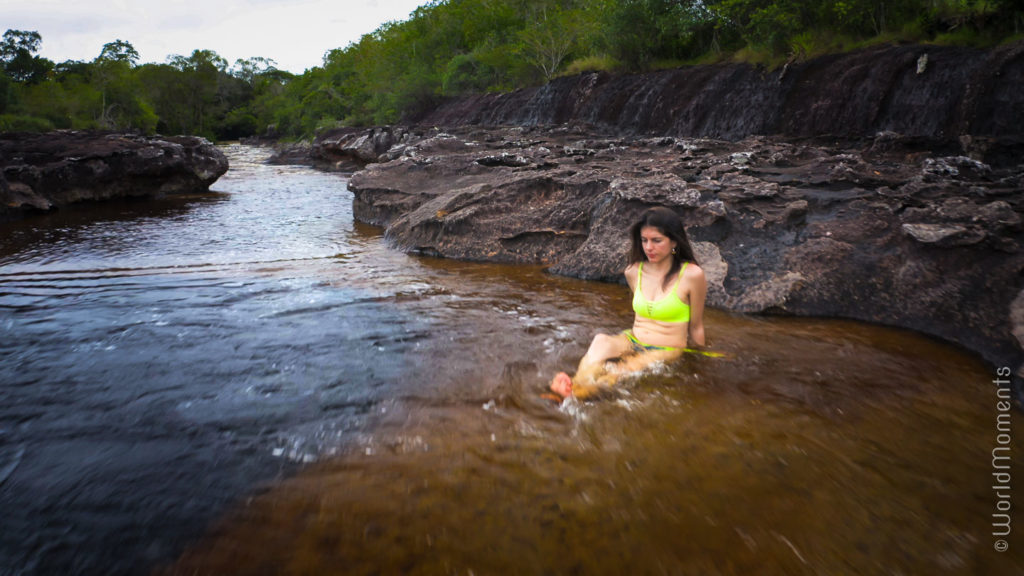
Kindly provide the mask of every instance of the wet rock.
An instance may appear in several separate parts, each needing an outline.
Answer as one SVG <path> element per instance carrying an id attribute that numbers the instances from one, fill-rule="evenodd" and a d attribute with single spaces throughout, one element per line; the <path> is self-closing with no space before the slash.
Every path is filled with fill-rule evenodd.
<path id="1" fill-rule="evenodd" d="M 903 224 L 902 228 L 908 235 L 917 241 L 926 244 L 934 244 L 944 246 L 967 246 L 981 242 L 984 238 L 984 233 L 961 226 L 919 223 L 920 224 Z"/>
<path id="2" fill-rule="evenodd" d="M 596 154 L 596 150 L 585 148 L 577 148 L 566 146 L 562 148 L 563 155 L 568 156 L 592 156 Z"/>
<path id="3" fill-rule="evenodd" d="M 0 192 L 4 195 L 5 203 L 8 207 L 21 210 L 32 209 L 40 211 L 48 211 L 54 207 L 52 203 L 40 194 L 37 194 L 29 185 L 19 182 L 14 182 L 10 183 L 4 182 L 5 186 Z"/>
<path id="4" fill-rule="evenodd" d="M 266 141 L 257 139 L 248 141 L 243 140 L 241 143 L 256 146 L 268 146 L 273 148 L 274 152 L 267 161 L 268 164 L 279 165 L 312 165 L 311 149 L 311 145 L 308 141 L 294 142 Z"/>
<path id="5" fill-rule="evenodd" d="M 708 287 L 708 295 L 711 300 L 718 302 L 725 302 L 728 298 L 728 292 L 725 287 L 725 283 L 729 270 L 729 264 L 722 256 L 720 249 L 714 243 L 694 241 L 692 244 L 696 258 L 704 272 Z"/>
<path id="6" fill-rule="evenodd" d="M 922 171 L 926 176 L 935 177 L 959 177 L 963 171 L 965 177 L 977 179 L 977 177 L 986 175 L 991 172 L 991 168 L 982 162 L 965 156 L 955 156 L 957 157 L 935 158 L 929 158 L 925 159 Z"/>
<path id="7" fill-rule="evenodd" d="M 740 294 L 734 297 L 730 303 L 730 308 L 740 312 L 762 312 L 779 313 L 788 311 L 788 303 L 794 292 L 805 279 L 803 275 L 798 272 L 786 272 L 779 275 L 774 275 L 770 278 L 746 289 Z"/>
<path id="8" fill-rule="evenodd" d="M 1011 304 L 1010 313 L 1013 335 L 1017 340 L 1020 346 L 1024 349 L 1024 290 L 1021 290 Z"/>
<path id="9" fill-rule="evenodd" d="M 0 220 L 11 220 L 29 213 L 59 208 L 78 202 L 126 197 L 149 196 L 206 191 L 229 167 L 223 151 L 204 139 L 196 137 L 146 137 L 134 135 L 73 131 L 58 131 L 43 134 L 9 133 L 0 136 Z"/>
<path id="10" fill-rule="evenodd" d="M 972 220 L 978 221 L 991 228 L 1000 231 L 1005 228 L 1019 228 L 1021 225 L 1021 217 L 1013 208 L 1010 204 L 1004 201 L 994 201 L 986 204 L 977 209 L 973 216 Z"/>
<path id="11" fill-rule="evenodd" d="M 383 160 L 381 156 L 397 144 L 401 143 L 405 133 L 405 128 L 387 126 L 367 129 L 345 127 L 322 132 L 315 138 L 309 154 L 318 167 L 347 172 L 355 171 L 369 164 Z"/>
<path id="12" fill-rule="evenodd" d="M 487 156 L 477 159 L 476 162 L 482 166 L 493 167 L 503 166 L 508 167 L 520 167 L 529 165 L 531 161 L 522 155 L 504 154 L 500 155 L 495 155 Z"/>

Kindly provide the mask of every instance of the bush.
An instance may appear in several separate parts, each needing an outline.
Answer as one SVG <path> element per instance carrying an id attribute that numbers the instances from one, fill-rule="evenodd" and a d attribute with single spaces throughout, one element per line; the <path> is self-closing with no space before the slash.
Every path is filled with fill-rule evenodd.
<path id="1" fill-rule="evenodd" d="M 808 59 L 825 54 L 841 52 L 850 50 L 852 46 L 856 45 L 857 41 L 844 35 L 832 33 L 826 30 L 810 30 L 793 35 L 789 40 L 789 56 L 798 59 Z"/>
<path id="2" fill-rule="evenodd" d="M 599 56 L 595 55 L 577 59 L 570 62 L 564 69 L 563 75 L 570 76 L 588 72 L 594 72 L 611 71 L 620 67 L 620 62 L 609 56 Z"/>
<path id="3" fill-rule="evenodd" d="M 787 58 L 783 55 L 775 53 L 771 50 L 765 47 L 759 47 L 755 48 L 749 47 L 745 47 L 732 54 L 732 61 L 736 62 L 745 63 L 755 66 L 762 66 L 769 69 L 774 69 L 783 66 Z"/>
<path id="4" fill-rule="evenodd" d="M 237 140 L 243 137 L 252 136 L 258 134 L 259 130 L 258 119 L 246 108 L 236 108 L 227 114 L 215 131 L 219 140 Z"/>
<path id="5" fill-rule="evenodd" d="M 55 129 L 54 123 L 44 118 L 29 116 L 9 114 L 2 114 L 0 117 L 0 132 L 47 132 Z"/>

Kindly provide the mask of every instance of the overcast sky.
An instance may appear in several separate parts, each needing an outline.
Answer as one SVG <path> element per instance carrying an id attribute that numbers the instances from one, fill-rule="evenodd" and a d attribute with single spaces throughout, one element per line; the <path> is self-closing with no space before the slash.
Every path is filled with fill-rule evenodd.
<path id="1" fill-rule="evenodd" d="M 330 50 L 344 47 L 388 21 L 407 20 L 411 12 L 429 0 L 35 0 L 0 0 L 0 34 L 9 29 L 36 31 L 43 37 L 40 55 L 56 62 L 71 60 L 90 61 L 98 56 L 104 44 L 120 39 L 131 43 L 140 55 L 140 63 L 164 63 L 169 55 L 188 56 L 195 49 L 213 50 L 231 64 L 240 58 L 263 57 L 276 61 L 278 68 L 296 73 L 322 64 L 323 55 Z"/>

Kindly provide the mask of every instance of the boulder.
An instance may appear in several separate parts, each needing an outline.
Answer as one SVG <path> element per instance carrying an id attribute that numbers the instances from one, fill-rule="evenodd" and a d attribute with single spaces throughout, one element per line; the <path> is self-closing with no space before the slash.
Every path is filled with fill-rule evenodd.
<path id="1" fill-rule="evenodd" d="M 150 196 L 205 191 L 228 169 L 228 162 L 222 151 L 205 139 L 194 137 L 146 137 L 134 135 L 73 131 L 58 131 L 47 133 L 0 133 L 0 221 L 16 219 L 28 213 L 51 210 L 81 202 L 125 197 Z"/>
<path id="2" fill-rule="evenodd" d="M 351 172 L 360 169 L 368 164 L 378 162 L 382 154 L 392 149 L 396 144 L 400 144 L 404 135 L 404 129 L 400 127 L 390 127 L 386 126 L 368 129 L 346 128 L 339 128 L 325 131 L 317 135 L 313 142 L 310 156 L 318 167 L 334 171 Z"/>

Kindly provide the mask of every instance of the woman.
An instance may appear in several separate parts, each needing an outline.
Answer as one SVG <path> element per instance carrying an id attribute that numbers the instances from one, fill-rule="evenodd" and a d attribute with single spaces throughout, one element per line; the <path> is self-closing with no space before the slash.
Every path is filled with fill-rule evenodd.
<path id="1" fill-rule="evenodd" d="M 703 315 L 707 287 L 704 272 L 697 264 L 680 217 L 669 208 L 657 207 L 645 211 L 631 229 L 631 245 L 630 264 L 623 272 L 633 294 L 634 323 L 632 329 L 616 335 L 597 334 L 573 377 L 563 372 L 556 375 L 551 384 L 551 390 L 562 397 L 573 396 L 582 398 L 609 387 L 622 374 L 639 370 L 657 361 L 669 361 L 678 358 L 691 343 L 700 346 L 705 346 Z"/>

